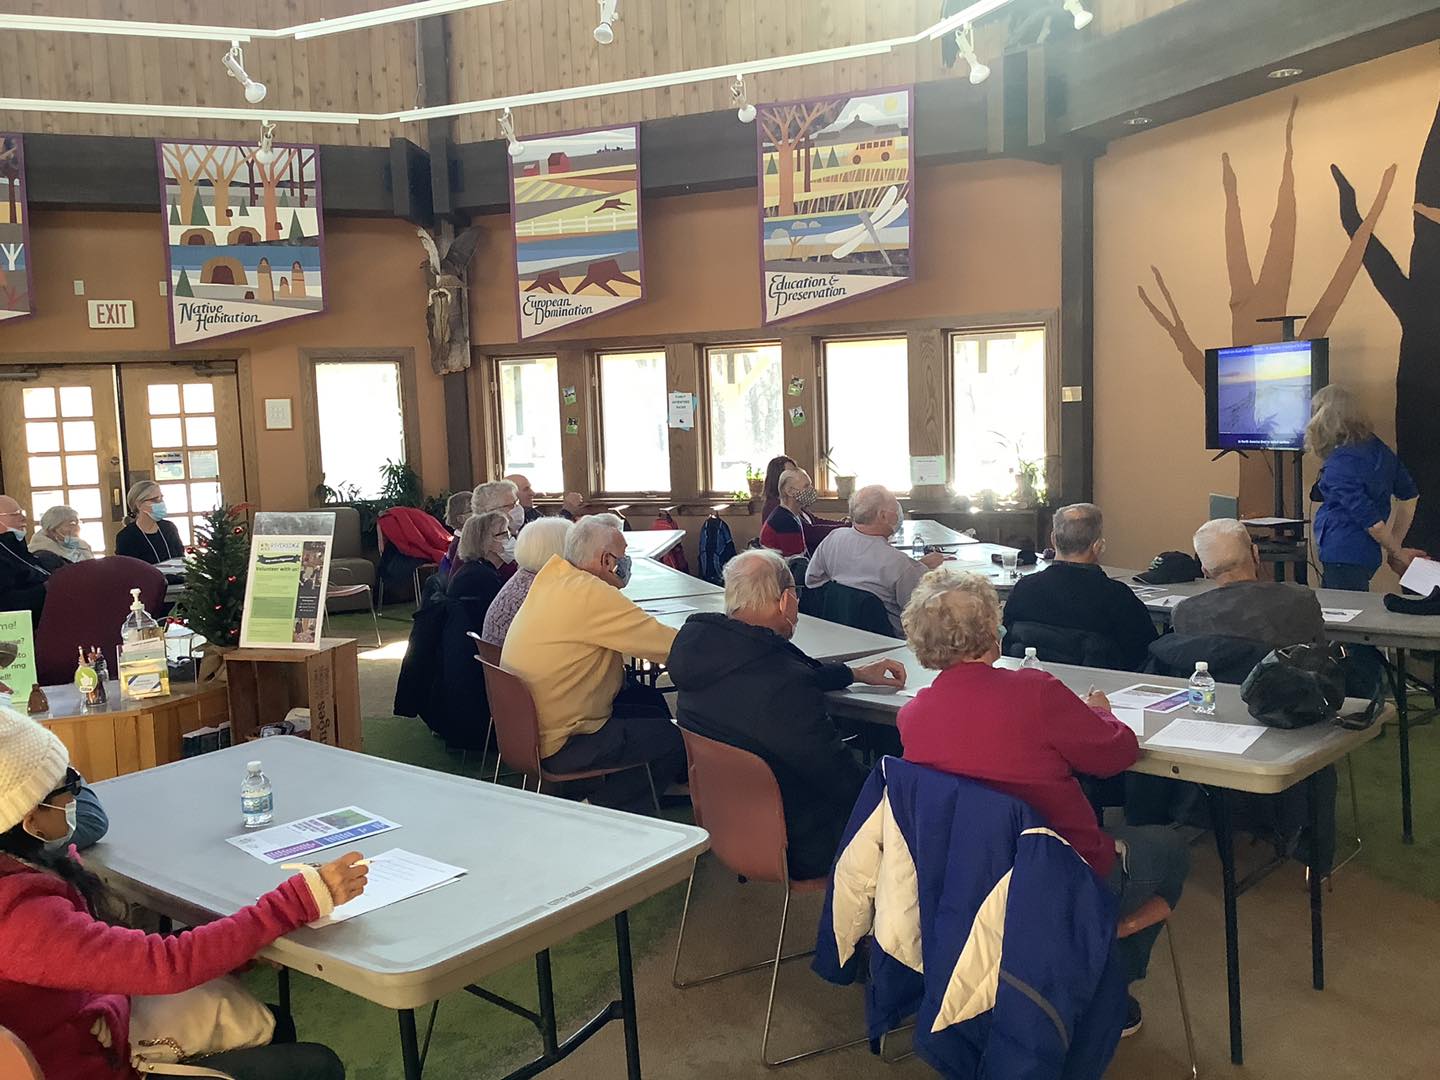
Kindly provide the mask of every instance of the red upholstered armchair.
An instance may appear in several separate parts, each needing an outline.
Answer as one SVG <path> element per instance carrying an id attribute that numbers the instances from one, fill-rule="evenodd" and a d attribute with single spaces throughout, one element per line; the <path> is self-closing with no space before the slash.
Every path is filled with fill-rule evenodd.
<path id="1" fill-rule="evenodd" d="M 37 676 L 42 686 L 69 682 L 74 676 L 78 646 L 101 646 L 113 677 L 117 669 L 116 648 L 120 641 L 120 630 L 132 604 L 130 589 L 140 588 L 140 599 L 152 615 L 163 607 L 167 584 L 163 573 L 141 560 L 123 556 L 112 556 L 65 565 L 53 573 L 47 583 L 45 604 L 36 635 Z"/>

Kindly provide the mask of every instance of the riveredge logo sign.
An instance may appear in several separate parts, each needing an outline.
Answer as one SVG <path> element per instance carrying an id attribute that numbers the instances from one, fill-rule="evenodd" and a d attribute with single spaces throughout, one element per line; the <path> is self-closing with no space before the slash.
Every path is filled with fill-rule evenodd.
<path id="1" fill-rule="evenodd" d="M 640 301 L 644 295 L 641 249 L 637 127 L 629 126 L 527 139 L 522 152 L 511 160 L 512 217 L 515 245 L 520 338 L 530 338 Z"/>
<path id="2" fill-rule="evenodd" d="M 759 106 L 756 119 L 760 189 L 764 323 L 778 322 L 911 280 L 912 147 L 910 134 L 911 90 L 901 89 Z"/>

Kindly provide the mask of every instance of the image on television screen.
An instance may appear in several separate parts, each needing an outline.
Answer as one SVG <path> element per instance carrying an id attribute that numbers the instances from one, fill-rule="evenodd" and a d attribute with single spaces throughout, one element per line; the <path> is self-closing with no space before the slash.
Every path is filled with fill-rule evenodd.
<path id="1" fill-rule="evenodd" d="M 1324 341 L 1296 341 L 1213 350 L 1207 372 L 1210 445 L 1216 449 L 1257 449 L 1302 450 L 1305 428 L 1311 416 L 1311 396 L 1328 381 Z"/>

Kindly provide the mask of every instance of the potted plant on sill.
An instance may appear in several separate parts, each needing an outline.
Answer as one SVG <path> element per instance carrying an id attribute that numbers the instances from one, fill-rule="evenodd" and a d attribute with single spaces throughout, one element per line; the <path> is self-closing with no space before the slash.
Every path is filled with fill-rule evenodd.
<path id="1" fill-rule="evenodd" d="M 763 497 L 766 476 L 764 472 L 747 463 L 746 476 L 750 497 L 755 498 Z"/>
<path id="2" fill-rule="evenodd" d="M 830 454 L 830 447 L 820 453 L 820 457 L 826 464 L 838 498 L 847 501 L 853 493 L 856 479 L 855 474 L 842 474 Z"/>

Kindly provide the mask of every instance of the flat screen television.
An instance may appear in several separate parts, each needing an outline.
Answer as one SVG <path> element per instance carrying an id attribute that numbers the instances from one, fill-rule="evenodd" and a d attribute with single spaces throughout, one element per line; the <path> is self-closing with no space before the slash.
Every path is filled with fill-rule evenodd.
<path id="1" fill-rule="evenodd" d="M 1304 430 L 1311 416 L 1311 396 L 1328 383 L 1328 338 L 1207 350 L 1206 357 L 1206 408 L 1207 448 L 1217 450 L 1304 450 Z"/>

